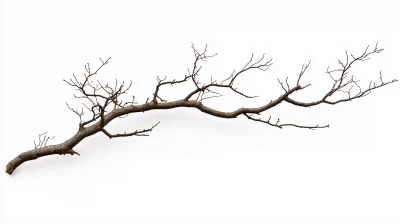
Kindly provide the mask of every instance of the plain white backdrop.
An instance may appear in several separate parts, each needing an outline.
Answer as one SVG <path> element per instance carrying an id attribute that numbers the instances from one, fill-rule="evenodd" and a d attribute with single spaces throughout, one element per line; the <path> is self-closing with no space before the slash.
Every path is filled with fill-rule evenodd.
<path id="1" fill-rule="evenodd" d="M 230 120 L 212 117 L 193 109 L 178 109 L 134 114 L 111 123 L 108 127 L 113 133 L 145 128 L 162 121 L 149 137 L 135 137 L 110 140 L 100 133 L 84 140 L 75 148 L 82 156 L 49 156 L 23 164 L 11 175 L 0 174 L 0 223 L 12 224 L 25 223 L 241 223 L 400 223 L 400 154 L 398 139 L 399 115 L 399 82 L 374 91 L 365 98 L 334 106 L 322 105 L 307 109 L 284 104 L 263 113 L 262 117 L 301 124 L 331 124 L 329 129 L 312 130 L 289 128 L 279 129 L 240 117 Z M 216 109 L 230 111 L 245 106 L 260 106 L 283 93 L 276 78 L 287 78 L 293 86 L 302 65 L 311 60 L 311 66 L 304 76 L 303 84 L 312 83 L 304 92 L 294 94 L 293 98 L 307 101 L 318 100 L 332 84 L 325 71 L 338 65 L 337 60 L 345 58 L 345 50 L 358 56 L 369 45 L 379 44 L 385 50 L 368 61 L 356 64 L 351 72 L 364 88 L 371 80 L 379 82 L 380 70 L 385 81 L 399 79 L 398 62 L 400 32 L 396 21 L 400 21 L 399 4 L 394 1 L 314 1 L 252 2 L 248 1 L 202 2 L 179 1 L 136 3 L 117 1 L 10 1 L 1 4 L 1 86 L 1 166 L 5 168 L 7 162 L 22 152 L 33 148 L 37 134 L 45 132 L 56 137 L 48 143 L 59 143 L 71 137 L 77 130 L 79 118 L 66 107 L 65 102 L 79 108 L 80 103 L 72 97 L 75 90 L 61 80 L 71 78 L 73 72 L 82 79 L 85 62 L 94 67 L 99 65 L 99 58 L 112 57 L 111 62 L 97 75 L 101 81 L 133 80 L 131 92 L 141 104 L 153 94 L 157 75 L 179 80 L 193 64 L 192 41 L 199 50 L 208 44 L 208 52 L 219 54 L 204 64 L 200 79 L 207 82 L 211 77 L 221 80 L 244 66 L 252 54 L 258 59 L 264 52 L 274 63 L 267 72 L 250 72 L 237 79 L 237 87 L 249 94 L 261 97 L 249 100 L 228 92 L 221 98 L 211 99 L 203 103 Z M 170 100 L 181 98 L 194 88 L 193 83 L 189 83 L 161 89 L 161 96 Z"/>

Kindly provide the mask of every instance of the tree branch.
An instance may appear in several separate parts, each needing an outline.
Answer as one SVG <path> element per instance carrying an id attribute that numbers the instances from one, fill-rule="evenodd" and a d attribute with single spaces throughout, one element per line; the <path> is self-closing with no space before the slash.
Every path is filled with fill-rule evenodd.
<path id="1" fill-rule="evenodd" d="M 349 71 L 351 67 L 355 62 L 359 62 L 369 60 L 369 56 L 373 54 L 377 54 L 383 51 L 385 49 L 378 48 L 378 43 L 376 43 L 375 47 L 372 51 L 368 51 L 369 45 L 365 50 L 360 56 L 356 57 L 351 54 L 352 60 L 349 61 L 348 54 L 346 50 L 346 61 L 345 63 L 340 60 L 338 60 L 340 67 L 336 69 L 330 70 L 328 67 L 326 72 L 334 82 L 332 86 L 322 98 L 318 100 L 311 102 L 303 102 L 297 101 L 289 97 L 290 96 L 285 97 L 285 101 L 291 104 L 298 106 L 305 107 L 309 107 L 324 103 L 333 105 L 338 103 L 350 101 L 355 99 L 367 96 L 372 90 L 379 88 L 391 83 L 398 82 L 394 79 L 388 82 L 384 82 L 380 71 L 380 79 L 381 83 L 377 85 L 374 81 L 371 87 L 372 81 L 367 89 L 363 90 L 358 84 L 358 80 L 354 80 L 353 76 L 347 79 Z M 347 93 L 348 97 L 341 99 L 332 101 L 328 100 L 337 92 L 342 92 Z M 358 93 L 351 95 L 350 91 L 355 85 L 358 89 Z M 336 80 L 332 74 L 336 72 L 340 73 L 338 78 Z M 348 86 L 351 86 L 347 91 L 342 89 Z"/>
<path id="2" fill-rule="evenodd" d="M 321 126 L 317 125 L 313 126 L 309 126 L 293 124 L 279 124 L 280 119 L 278 118 L 276 122 L 274 123 L 271 122 L 271 115 L 268 120 L 263 120 L 259 118 L 257 119 L 253 118 L 252 115 L 249 115 L 245 113 L 244 115 L 249 119 L 255 121 L 265 123 L 269 125 L 274 127 L 281 128 L 281 129 L 286 126 L 290 126 L 300 128 L 302 128 L 314 130 L 317 128 L 328 128 L 329 126 L 330 125 L 325 125 Z"/>
<path id="3" fill-rule="evenodd" d="M 80 112 L 67 104 L 68 108 L 80 118 L 79 128 L 75 135 L 69 139 L 59 144 L 47 146 L 47 141 L 53 138 L 47 137 L 45 133 L 39 135 L 39 142 L 34 141 L 35 148 L 20 154 L 6 165 L 6 171 L 9 175 L 22 163 L 45 156 L 57 154 L 62 155 L 68 154 L 73 155 L 81 155 L 72 149 L 85 138 L 97 133 L 102 132 L 110 138 L 137 136 L 146 136 L 161 122 L 157 123 L 150 128 L 127 133 L 111 134 L 105 129 L 106 125 L 116 118 L 124 117 L 131 114 L 153 110 L 162 110 L 186 107 L 195 109 L 212 116 L 229 119 L 242 115 L 251 120 L 267 124 L 274 127 L 281 128 L 288 126 L 307 129 L 328 128 L 330 125 L 316 125 L 312 126 L 287 123 L 280 124 L 280 118 L 275 122 L 271 122 L 271 117 L 267 120 L 253 117 L 284 102 L 303 107 L 310 107 L 325 103 L 334 105 L 342 102 L 346 102 L 367 96 L 371 91 L 398 81 L 394 79 L 385 83 L 380 72 L 380 83 L 370 82 L 369 87 L 363 90 L 353 76 L 348 77 L 351 66 L 355 63 L 368 60 L 371 55 L 379 53 L 383 50 L 376 44 L 374 49 L 369 51 L 369 47 L 358 57 L 350 54 L 351 60 L 346 50 L 346 61 L 338 60 L 339 67 L 332 70 L 328 68 L 326 72 L 333 81 L 332 87 L 318 100 L 310 102 L 303 102 L 292 99 L 291 95 L 310 86 L 311 84 L 302 85 L 301 80 L 310 64 L 303 65 L 294 85 L 290 85 L 289 77 L 285 78 L 285 82 L 278 80 L 283 92 L 279 97 L 257 107 L 248 108 L 242 107 L 230 112 L 222 111 L 211 108 L 203 104 L 204 99 L 219 98 L 223 96 L 215 89 L 228 89 L 239 95 L 248 98 L 258 97 L 248 95 L 239 90 L 235 86 L 237 78 L 248 71 L 253 70 L 265 71 L 272 65 L 271 60 L 265 60 L 264 55 L 255 61 L 252 55 L 249 61 L 239 71 L 234 70 L 228 77 L 220 82 L 211 78 L 209 83 L 199 81 L 198 76 L 202 68 L 201 64 L 217 54 L 207 55 L 207 44 L 202 52 L 198 52 L 192 43 L 194 58 L 192 69 L 188 69 L 188 74 L 181 79 L 167 81 L 167 77 L 161 79 L 157 76 L 157 84 L 151 100 L 147 99 L 144 104 L 137 104 L 133 95 L 131 101 L 124 101 L 124 96 L 131 87 L 132 82 L 126 87 L 124 82 L 115 81 L 115 85 L 104 84 L 99 81 L 92 81 L 93 77 L 109 62 L 110 58 L 104 61 L 100 58 L 101 64 L 93 73 L 89 64 L 85 64 L 84 80 L 80 81 L 73 73 L 73 78 L 64 81 L 77 90 L 80 95 L 74 94 L 75 98 L 82 99 L 83 108 Z M 194 83 L 195 88 L 180 100 L 168 101 L 159 95 L 162 86 L 184 83 L 190 80 Z M 345 93 L 348 97 L 337 100 L 331 100 L 332 96 L 338 92 Z M 89 113 L 89 117 L 84 120 L 84 107 Z M 350 92 L 354 89 L 358 89 L 357 93 Z M 340 75 L 335 77 L 336 72 Z M 195 101 L 191 97 L 196 97 Z"/>
<path id="4" fill-rule="evenodd" d="M 148 132 L 152 132 L 152 130 L 161 122 L 158 122 L 150 128 L 148 129 L 144 129 L 140 131 L 136 130 L 135 131 L 130 133 L 126 133 L 126 132 L 122 134 L 111 134 L 106 130 L 103 128 L 101 131 L 105 134 L 111 139 L 112 138 L 121 137 L 138 136 L 150 136 L 147 134 L 142 134 Z"/>

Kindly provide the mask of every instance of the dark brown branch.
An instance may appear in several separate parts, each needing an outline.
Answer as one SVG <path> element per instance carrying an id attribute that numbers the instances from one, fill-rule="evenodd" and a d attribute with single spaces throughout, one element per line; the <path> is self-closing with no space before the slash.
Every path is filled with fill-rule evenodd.
<path id="1" fill-rule="evenodd" d="M 134 104 L 134 95 L 132 101 L 128 102 L 121 101 L 117 99 L 122 95 L 126 94 L 132 85 L 132 82 L 130 82 L 129 86 L 125 87 L 125 82 L 119 83 L 116 78 L 114 87 L 107 83 L 103 84 L 97 79 L 95 85 L 92 84 L 91 78 L 95 75 L 107 64 L 111 58 L 111 57 L 104 61 L 100 58 L 101 64 L 92 74 L 91 69 L 89 62 L 85 66 L 86 73 L 84 73 L 85 79 L 81 83 L 77 77 L 73 74 L 74 79 L 64 80 L 67 84 L 75 88 L 81 93 L 80 97 L 74 94 L 75 98 L 88 100 L 91 105 L 90 107 L 83 103 L 86 109 L 92 113 L 92 117 L 84 122 L 82 119 L 83 114 L 84 116 L 83 107 L 81 112 L 79 112 L 75 109 L 73 109 L 67 104 L 68 108 L 72 111 L 79 116 L 80 120 L 79 129 L 83 128 L 87 125 L 99 119 L 102 126 L 104 123 L 104 114 L 107 113 L 107 108 L 111 105 L 113 110 Z"/>
<path id="2" fill-rule="evenodd" d="M 347 79 L 349 71 L 351 67 L 355 62 L 360 61 L 364 61 L 369 60 L 369 56 L 373 54 L 378 54 L 384 50 L 378 47 L 378 43 L 376 43 L 375 47 L 372 51 L 368 51 L 369 45 L 365 50 L 360 56 L 356 57 L 351 54 L 352 60 L 349 61 L 348 54 L 346 50 L 346 61 L 345 63 L 339 60 L 339 64 L 341 67 L 333 70 L 329 70 L 329 66 L 326 72 L 334 82 L 330 90 L 320 99 L 316 101 L 310 102 L 303 102 L 297 101 L 289 97 L 289 96 L 285 98 L 285 101 L 294 105 L 304 107 L 309 107 L 324 103 L 333 105 L 336 104 L 349 101 L 367 96 L 372 90 L 379 88 L 391 83 L 398 82 L 394 79 L 388 82 L 384 82 L 380 71 L 380 79 L 381 83 L 377 85 L 374 83 L 373 87 L 371 87 L 372 81 L 367 89 L 363 90 L 358 83 L 358 80 L 354 80 L 354 77 L 352 76 L 348 79 Z M 342 92 L 347 93 L 348 97 L 342 99 L 331 101 L 328 99 L 338 92 Z M 350 90 L 356 85 L 359 91 L 355 95 L 351 95 Z M 331 73 L 340 72 L 339 76 L 336 80 Z M 352 86 L 347 90 L 343 90 L 346 86 Z"/>
<path id="3" fill-rule="evenodd" d="M 76 134 L 69 139 L 59 144 L 47 146 L 47 140 L 52 139 L 44 134 L 39 135 L 39 143 L 34 142 L 35 148 L 20 154 L 7 164 L 6 171 L 9 175 L 22 163 L 45 156 L 59 154 L 81 155 L 72 149 L 85 138 L 97 133 L 102 132 L 110 138 L 137 136 L 147 136 L 160 122 L 149 128 L 128 133 L 112 134 L 105 129 L 106 125 L 116 118 L 124 117 L 130 114 L 155 110 L 162 110 L 186 107 L 187 108 L 194 108 L 204 113 L 217 117 L 229 119 L 242 115 L 253 121 L 264 123 L 274 127 L 282 128 L 288 126 L 309 129 L 326 128 L 330 125 L 321 125 L 310 126 L 287 123 L 281 124 L 279 119 L 275 122 L 271 122 L 271 117 L 267 120 L 252 117 L 254 114 L 259 115 L 263 112 L 272 108 L 283 102 L 287 102 L 296 106 L 309 107 L 324 103 L 329 104 L 335 104 L 348 101 L 367 96 L 371 91 L 398 81 L 395 79 L 385 83 L 380 72 L 380 83 L 370 82 L 369 87 L 363 90 L 359 84 L 359 80 L 355 80 L 353 76 L 348 76 L 351 66 L 356 62 L 365 61 L 369 59 L 371 55 L 379 53 L 383 50 L 376 45 L 374 49 L 370 51 L 368 46 L 358 58 L 351 54 L 351 60 L 346 50 L 346 61 L 338 60 L 339 68 L 330 70 L 328 66 L 327 73 L 333 82 L 332 87 L 318 100 L 311 102 L 301 102 L 293 99 L 291 95 L 310 86 L 311 84 L 302 85 L 301 80 L 310 64 L 303 65 L 294 85 L 290 85 L 288 76 L 284 82 L 278 80 L 284 91 L 279 97 L 257 107 L 248 108 L 242 107 L 230 112 L 222 111 L 211 108 L 201 102 L 206 99 L 218 98 L 223 95 L 214 90 L 220 88 L 230 89 L 235 93 L 248 98 L 255 98 L 240 91 L 234 86 L 238 77 L 250 70 L 258 70 L 265 71 L 272 65 L 271 60 L 264 61 L 264 54 L 259 60 L 253 60 L 253 56 L 239 71 L 234 70 L 227 78 L 220 82 L 211 78 L 209 83 L 201 83 L 198 77 L 201 67 L 200 62 L 204 62 L 217 54 L 211 55 L 206 54 L 207 47 L 201 52 L 197 51 L 192 43 L 192 47 L 195 57 L 192 69 L 182 79 L 167 81 L 167 77 L 161 79 L 157 76 L 157 83 L 152 99 L 147 98 L 145 104 L 136 104 L 134 95 L 132 101 L 124 101 L 123 97 L 130 88 L 132 83 L 126 88 L 124 82 L 120 83 L 116 80 L 115 85 L 103 84 L 99 81 L 94 82 L 91 80 L 110 59 L 104 61 L 100 58 L 101 64 L 93 73 L 89 64 L 84 65 L 86 71 L 82 82 L 73 73 L 73 79 L 63 80 L 81 94 L 73 96 L 84 101 L 83 106 L 89 111 L 90 117 L 83 121 L 84 110 L 79 111 L 68 106 L 70 110 L 80 117 L 80 126 Z M 183 83 L 190 80 L 194 83 L 195 89 L 188 93 L 180 100 L 170 102 L 159 96 L 161 86 Z M 338 92 L 345 93 L 348 97 L 336 100 L 329 99 Z M 333 75 L 339 73 L 338 78 Z M 193 101 L 191 97 L 198 97 Z"/>
<path id="4" fill-rule="evenodd" d="M 286 126 L 290 126 L 300 128 L 302 128 L 314 130 L 317 128 L 328 128 L 329 126 L 330 125 L 325 125 L 321 126 L 317 125 L 313 126 L 309 126 L 293 124 L 279 124 L 280 119 L 278 118 L 276 122 L 275 123 L 271 122 L 271 115 L 268 120 L 263 120 L 260 118 L 257 119 L 252 117 L 252 115 L 249 115 L 245 113 L 244 116 L 245 116 L 249 119 L 255 121 L 265 123 L 269 125 L 274 127 L 281 128 L 281 129 Z"/>
<path id="5" fill-rule="evenodd" d="M 126 132 L 122 134 L 111 134 L 106 130 L 103 128 L 101 131 L 105 134 L 111 139 L 112 138 L 121 137 L 138 136 L 150 136 L 147 134 L 143 134 L 149 132 L 150 132 L 161 122 L 158 122 L 150 128 L 148 129 L 144 129 L 140 131 L 136 130 L 135 131 L 130 133 L 126 133 Z"/>
<path id="6" fill-rule="evenodd" d="M 185 75 L 183 79 L 179 80 L 165 81 L 167 77 L 166 77 L 163 79 L 162 80 L 157 77 L 158 84 L 156 85 L 156 89 L 153 95 L 153 102 L 157 103 L 157 99 L 159 99 L 163 102 L 166 102 L 166 100 L 161 99 L 161 98 L 158 94 L 161 86 L 170 84 L 172 87 L 175 84 L 182 83 L 188 80 L 193 76 L 190 75 Z"/>
<path id="7" fill-rule="evenodd" d="M 264 54 L 258 61 L 254 62 L 253 60 L 253 56 L 252 54 L 251 58 L 242 69 L 235 73 L 235 69 L 233 72 L 228 78 L 224 80 L 220 83 L 219 84 L 214 81 L 211 80 L 211 83 L 210 83 L 201 87 L 197 86 L 197 88 L 188 94 L 184 99 L 186 101 L 196 94 L 200 94 L 211 90 L 208 90 L 212 87 L 221 88 L 227 88 L 238 94 L 247 98 L 255 98 L 259 96 L 251 96 L 247 95 L 240 91 L 235 87 L 233 87 L 234 82 L 239 75 L 244 73 L 247 71 L 254 69 L 258 69 L 264 71 L 265 71 L 272 65 L 271 61 L 273 60 L 271 59 L 265 62 L 261 62 L 264 60 Z M 230 80 L 229 84 L 222 84 L 227 81 Z M 213 96 L 216 97 L 220 97 L 218 96 Z M 212 97 L 207 97 L 210 98 Z"/>

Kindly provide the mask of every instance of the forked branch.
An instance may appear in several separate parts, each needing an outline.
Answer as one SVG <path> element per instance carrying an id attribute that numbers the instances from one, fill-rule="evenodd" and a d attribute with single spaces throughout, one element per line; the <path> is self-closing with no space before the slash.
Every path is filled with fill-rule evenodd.
<path id="1" fill-rule="evenodd" d="M 104 83 L 93 79 L 104 66 L 108 64 L 111 58 L 104 61 L 100 58 L 100 64 L 94 71 L 89 64 L 85 65 L 85 72 L 81 81 L 74 73 L 72 78 L 64 81 L 78 91 L 78 95 L 74 94 L 75 98 L 82 100 L 82 109 L 73 109 L 67 102 L 67 106 L 79 119 L 79 127 L 77 133 L 69 139 L 59 144 L 47 146 L 47 141 L 54 137 L 47 137 L 46 133 L 40 134 L 38 144 L 34 140 L 35 148 L 22 153 L 8 163 L 5 171 L 10 175 L 20 165 L 27 161 L 54 154 L 64 155 L 68 154 L 80 154 L 72 149 L 83 139 L 101 131 L 110 138 L 137 136 L 148 136 L 160 122 L 158 122 L 149 128 L 130 132 L 112 134 L 106 129 L 106 125 L 114 119 L 125 117 L 130 114 L 147 111 L 171 109 L 183 107 L 196 109 L 204 113 L 221 118 L 236 118 L 241 115 L 252 121 L 264 123 L 277 128 L 294 127 L 314 130 L 329 127 L 329 125 L 305 125 L 286 123 L 280 123 L 280 118 L 274 121 L 254 117 L 284 102 L 301 107 L 310 107 L 322 104 L 335 104 L 349 101 L 367 96 L 371 91 L 397 81 L 396 79 L 385 82 L 380 72 L 380 83 L 371 81 L 367 89 L 362 87 L 353 75 L 349 75 L 350 69 L 355 63 L 366 61 L 374 54 L 380 53 L 383 49 L 379 48 L 377 43 L 371 51 L 369 45 L 361 55 L 355 56 L 346 52 L 346 59 L 338 61 L 339 66 L 333 70 L 328 67 L 326 73 L 332 80 L 332 86 L 319 99 L 309 102 L 304 102 L 293 99 L 291 94 L 309 87 L 311 83 L 303 84 L 301 79 L 310 65 L 310 61 L 302 67 L 295 80 L 295 84 L 290 84 L 289 76 L 284 81 L 278 80 L 283 92 L 279 97 L 257 107 L 250 108 L 240 107 L 236 110 L 229 112 L 217 110 L 204 105 L 204 99 L 219 98 L 223 96 L 218 90 L 225 89 L 249 99 L 258 97 L 240 91 L 236 86 L 236 82 L 239 76 L 243 76 L 247 72 L 251 70 L 266 71 L 272 64 L 272 59 L 266 60 L 264 54 L 256 60 L 253 54 L 248 62 L 241 69 L 235 70 L 220 82 L 211 77 L 209 82 L 200 80 L 199 75 L 203 65 L 208 60 L 218 54 L 207 54 L 207 44 L 203 51 L 198 51 L 192 43 L 192 48 L 194 56 L 194 62 L 183 77 L 179 79 L 167 80 L 167 76 L 163 78 L 157 77 L 157 83 L 151 98 L 141 104 L 135 103 L 135 95 L 125 99 L 132 84 L 126 85 L 124 81 L 115 80 L 115 83 Z M 193 90 L 183 95 L 181 100 L 168 101 L 166 97 L 160 96 L 161 88 L 180 84 L 190 82 L 194 86 Z M 338 99 L 332 99 L 338 92 L 345 93 L 346 97 Z"/>

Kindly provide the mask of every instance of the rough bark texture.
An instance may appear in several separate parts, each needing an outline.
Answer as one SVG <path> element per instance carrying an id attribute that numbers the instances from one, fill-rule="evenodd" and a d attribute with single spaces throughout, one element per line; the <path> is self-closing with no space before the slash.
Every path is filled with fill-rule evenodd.
<path id="1" fill-rule="evenodd" d="M 241 69 L 233 73 L 221 82 L 211 79 L 211 83 L 200 83 L 198 75 L 201 68 L 198 64 L 216 55 L 206 55 L 206 48 L 200 53 L 192 46 L 195 58 L 192 69 L 188 69 L 188 73 L 183 79 L 167 81 L 157 77 L 157 84 L 151 100 L 147 99 L 145 103 L 139 105 L 134 102 L 135 96 L 131 102 L 123 102 L 120 97 L 128 92 L 130 86 L 125 87 L 124 82 L 118 85 L 118 80 L 115 85 L 103 84 L 98 81 L 95 87 L 90 80 L 103 66 L 107 64 L 110 58 L 105 61 L 101 60 L 101 66 L 92 72 L 88 63 L 85 67 L 86 71 L 84 80 L 79 82 L 74 74 L 72 79 L 63 81 L 78 90 L 81 95 L 75 97 L 86 101 L 89 105 L 83 104 L 92 115 L 89 119 L 83 121 L 82 117 L 84 114 L 83 107 L 81 112 L 72 108 L 67 104 L 68 108 L 80 118 L 79 129 L 75 135 L 61 144 L 45 146 L 49 137 L 42 139 L 43 134 L 39 136 L 39 143 L 31 150 L 22 153 L 8 163 L 6 167 L 6 173 L 12 174 L 14 170 L 24 162 L 50 155 L 80 154 L 73 150 L 76 145 L 85 138 L 101 131 L 110 138 L 134 136 L 147 136 L 159 123 L 157 123 L 150 128 L 127 133 L 111 134 L 105 129 L 106 125 L 116 118 L 126 116 L 130 114 L 152 110 L 163 110 L 183 107 L 194 108 L 204 113 L 217 117 L 230 119 L 242 115 L 253 121 L 262 122 L 274 127 L 281 128 L 288 126 L 310 129 L 326 128 L 330 125 L 304 125 L 285 123 L 280 123 L 279 117 L 276 122 L 271 122 L 271 117 L 267 120 L 253 117 L 284 102 L 301 107 L 310 107 L 322 104 L 334 105 L 342 102 L 346 102 L 366 96 L 373 90 L 397 81 L 395 79 L 385 83 L 380 75 L 380 84 L 371 81 L 369 87 L 363 90 L 353 76 L 348 77 L 349 69 L 355 62 L 368 60 L 370 55 L 383 51 L 376 44 L 374 50 L 368 51 L 369 47 L 365 49 L 364 53 L 357 57 L 351 55 L 351 60 L 346 50 L 346 58 L 343 62 L 339 60 L 339 68 L 331 70 L 327 69 L 327 73 L 333 81 L 332 87 L 319 99 L 311 102 L 301 102 L 290 97 L 294 92 L 303 90 L 312 84 L 300 85 L 301 79 L 310 63 L 303 66 L 291 88 L 287 78 L 284 83 L 277 79 L 283 90 L 283 94 L 274 100 L 259 107 L 249 108 L 242 107 L 236 110 L 229 112 L 220 111 L 203 105 L 204 100 L 223 96 L 215 89 L 230 89 L 235 93 L 247 98 L 254 98 L 258 96 L 250 96 L 238 90 L 234 85 L 236 78 L 240 75 L 252 69 L 265 71 L 272 65 L 271 60 L 264 62 L 264 55 L 260 60 L 254 61 L 252 56 L 248 63 Z M 179 84 L 192 81 L 196 88 L 180 100 L 170 102 L 160 97 L 159 93 L 162 86 Z M 338 92 L 345 93 L 346 97 L 336 100 L 330 100 L 331 96 Z M 359 90 L 355 94 L 350 92 L 354 86 Z M 339 74 L 335 79 L 334 74 Z M 212 96 L 204 96 L 209 93 Z"/>

